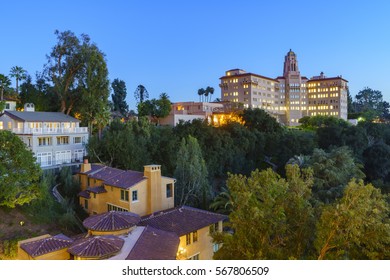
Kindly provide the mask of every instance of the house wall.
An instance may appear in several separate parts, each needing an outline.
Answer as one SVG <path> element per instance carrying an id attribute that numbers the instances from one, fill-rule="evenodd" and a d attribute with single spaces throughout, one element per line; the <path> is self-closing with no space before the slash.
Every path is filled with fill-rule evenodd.
<path id="1" fill-rule="evenodd" d="M 213 251 L 213 245 L 212 238 L 210 234 L 210 227 L 208 226 L 198 230 L 198 241 L 194 243 L 193 240 L 193 233 L 191 233 L 191 244 L 186 245 L 186 235 L 180 236 L 180 240 L 178 252 L 178 258 L 180 255 L 186 259 L 190 258 L 195 255 L 199 253 L 199 260 L 212 260 L 214 252 Z M 222 220 L 219 223 L 219 229 L 222 229 Z M 185 253 L 180 254 L 181 250 L 183 253 L 183 248 Z"/>

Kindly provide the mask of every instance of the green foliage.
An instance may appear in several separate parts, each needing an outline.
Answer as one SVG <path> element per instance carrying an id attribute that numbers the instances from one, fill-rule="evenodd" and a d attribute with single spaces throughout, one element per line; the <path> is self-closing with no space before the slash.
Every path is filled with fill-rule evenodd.
<path id="1" fill-rule="evenodd" d="M 271 116 L 265 111 L 261 109 L 255 108 L 257 109 L 247 109 L 243 111 L 240 115 L 243 121 L 245 126 L 250 129 L 256 129 L 261 132 L 271 133 L 274 132 L 280 132 L 282 128 L 281 128 L 280 124 L 276 121 L 276 119 Z"/>
<path id="2" fill-rule="evenodd" d="M 307 164 L 309 166 L 313 169 L 314 175 L 314 180 L 313 193 L 316 198 L 325 203 L 329 203 L 342 196 L 345 187 L 352 178 L 363 179 L 365 176 L 361 169 L 363 168 L 361 164 L 356 163 L 352 153 L 347 147 L 334 148 L 329 152 L 319 149 L 315 149 Z"/>
<path id="3" fill-rule="evenodd" d="M 159 99 L 155 99 L 147 100 L 143 102 L 138 104 L 138 115 L 141 116 L 150 116 L 152 117 L 154 121 L 158 123 L 159 119 L 166 117 L 170 113 L 171 109 L 171 103 L 167 94 L 165 93 L 161 93 Z"/>
<path id="4" fill-rule="evenodd" d="M 149 94 L 146 88 L 142 85 L 138 85 L 134 93 L 135 98 L 138 104 L 142 103 L 149 98 Z"/>
<path id="5" fill-rule="evenodd" d="M 15 66 L 11 68 L 10 75 L 11 77 L 15 78 L 16 84 L 16 94 L 19 94 L 19 81 L 26 79 L 27 75 L 26 74 L 26 70 L 19 66 Z"/>
<path id="6" fill-rule="evenodd" d="M 214 255 L 214 259 L 273 259 L 302 258 L 306 255 L 310 242 L 308 235 L 313 224 L 313 210 L 308 200 L 311 193 L 312 176 L 310 170 L 300 171 L 298 165 L 288 166 L 286 171 L 287 179 L 283 179 L 276 173 L 270 169 L 261 171 L 257 170 L 252 172 L 250 177 L 230 174 L 227 183 L 230 193 L 233 210 L 229 217 L 229 225 L 234 233 L 225 233 L 220 236 L 215 236 L 216 240 L 224 244 L 220 250 Z"/>
<path id="7" fill-rule="evenodd" d="M 317 236 L 315 244 L 317 251 L 318 259 L 389 259 L 390 253 L 388 249 L 390 245 L 390 228 L 389 217 L 390 211 L 388 203 L 385 202 L 386 197 L 370 184 L 366 185 L 361 181 L 352 180 L 345 189 L 343 197 L 332 205 L 328 205 L 323 208 L 322 214 L 317 225 Z"/>
<path id="8" fill-rule="evenodd" d="M 4 256 L 7 258 L 11 259 L 15 259 L 17 257 L 17 253 L 18 247 L 17 249 L 17 244 L 19 240 L 20 239 L 13 239 L 9 240 L 4 240 L 3 243 Z"/>
<path id="9" fill-rule="evenodd" d="M 183 138 L 177 153 L 176 168 L 173 176 L 177 179 L 175 186 L 175 205 L 186 205 L 205 208 L 210 197 L 210 187 L 207 180 L 208 172 L 202 154 L 200 147 L 196 138 L 189 136 L 187 139 Z"/>
<path id="10" fill-rule="evenodd" d="M 63 196 L 70 199 L 75 199 L 77 202 L 77 194 L 78 194 L 80 190 L 80 186 L 78 180 L 73 177 L 71 168 L 69 167 L 63 167 L 60 172 L 58 180 L 60 186 L 59 187 L 60 190 L 62 195 Z"/>
<path id="11" fill-rule="evenodd" d="M 126 99 L 127 93 L 125 81 L 117 79 L 114 79 L 114 80 L 111 84 L 114 93 L 111 95 L 113 103 L 113 110 L 114 112 L 118 112 L 123 116 L 127 116 L 129 109 L 127 102 L 126 104 Z"/>
<path id="12" fill-rule="evenodd" d="M 3 205 L 12 208 L 18 205 L 26 204 L 39 197 L 40 193 L 39 188 L 39 178 L 41 174 L 40 167 L 35 163 L 35 159 L 31 151 L 27 150 L 27 148 L 20 138 L 8 131 L 0 130 L 0 206 Z"/>
<path id="13" fill-rule="evenodd" d="M 371 181 L 375 180 L 380 179 L 384 180 L 390 173 L 390 146 L 382 142 L 374 144 L 366 149 L 363 153 L 364 161 L 365 165 L 365 172 L 367 176 Z"/>

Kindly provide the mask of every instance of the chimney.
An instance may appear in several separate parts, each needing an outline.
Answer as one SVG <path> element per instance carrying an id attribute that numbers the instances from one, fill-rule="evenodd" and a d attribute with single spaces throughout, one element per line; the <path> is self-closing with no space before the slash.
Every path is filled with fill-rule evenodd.
<path id="1" fill-rule="evenodd" d="M 147 165 L 145 166 L 144 167 L 144 176 L 147 177 L 147 186 L 148 208 L 148 214 L 154 213 L 154 212 L 162 210 L 162 192 L 163 194 L 161 175 L 161 166 L 159 165 Z"/>
<path id="2" fill-rule="evenodd" d="M 81 165 L 81 169 L 80 172 L 83 173 L 87 172 L 91 170 L 91 164 L 89 163 L 87 158 L 86 157 Z"/>
<path id="3" fill-rule="evenodd" d="M 24 112 L 35 112 L 35 107 L 33 103 L 26 103 L 24 106 Z"/>

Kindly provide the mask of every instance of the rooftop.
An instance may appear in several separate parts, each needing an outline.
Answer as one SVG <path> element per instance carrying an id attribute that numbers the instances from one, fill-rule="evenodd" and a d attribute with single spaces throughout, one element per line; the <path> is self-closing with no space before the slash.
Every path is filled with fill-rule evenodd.
<path id="1" fill-rule="evenodd" d="M 41 112 L 9 111 L 5 111 L 4 115 L 5 114 L 9 116 L 9 117 L 20 121 L 29 122 L 80 122 L 79 120 L 63 113 L 59 112 Z"/>
<path id="2" fill-rule="evenodd" d="M 58 235 L 48 237 L 34 241 L 20 244 L 22 245 L 19 246 L 25 251 L 32 257 L 36 257 L 65 248 L 69 247 L 73 242 L 74 241 L 70 238 L 62 234 L 58 234 Z"/>
<path id="3" fill-rule="evenodd" d="M 211 212 L 190 207 L 186 206 L 180 206 L 182 207 L 173 208 L 155 213 L 154 214 L 142 217 L 140 224 L 145 226 L 149 225 L 153 227 L 161 230 L 173 232 L 177 234 L 178 236 L 182 236 L 186 234 L 200 229 L 218 222 L 227 219 L 227 216 Z"/>
<path id="4" fill-rule="evenodd" d="M 124 229 L 128 229 L 133 227 L 137 225 L 137 224 L 141 219 L 139 215 L 129 212 L 111 211 L 105 213 L 91 216 L 85 219 L 83 223 L 84 227 L 91 230 L 108 232 L 106 231 L 116 231 Z"/>
<path id="5" fill-rule="evenodd" d="M 123 239 L 119 237 L 110 235 L 105 235 L 101 236 L 92 236 L 85 238 L 77 240 L 68 248 L 68 252 L 76 256 L 84 258 L 94 258 L 100 259 L 108 257 L 111 255 L 115 254 L 120 251 L 124 243 Z"/>

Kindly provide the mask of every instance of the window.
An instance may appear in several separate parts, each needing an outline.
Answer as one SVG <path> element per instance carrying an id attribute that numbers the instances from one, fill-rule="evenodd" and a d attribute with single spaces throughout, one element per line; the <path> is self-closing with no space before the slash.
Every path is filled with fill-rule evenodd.
<path id="1" fill-rule="evenodd" d="M 214 253 L 218 251 L 219 249 L 219 244 L 218 243 L 214 243 L 213 246 L 213 251 Z"/>
<path id="2" fill-rule="evenodd" d="M 88 209 L 88 201 L 86 198 L 84 201 L 84 208 L 87 209 Z"/>
<path id="3" fill-rule="evenodd" d="M 52 145 L 52 138 L 50 137 L 40 137 L 39 136 L 38 141 L 39 146 L 48 146 Z"/>
<path id="4" fill-rule="evenodd" d="M 129 192 L 125 190 L 121 190 L 121 200 L 125 201 L 129 201 Z"/>
<path id="5" fill-rule="evenodd" d="M 138 192 L 139 191 L 135 190 L 133 191 L 132 192 L 132 200 L 133 202 L 138 201 Z"/>
<path id="6" fill-rule="evenodd" d="M 81 143 L 81 139 L 83 138 L 80 137 L 74 137 L 74 143 L 77 144 Z"/>
<path id="7" fill-rule="evenodd" d="M 3 123 L 4 122 L 0 121 L 0 130 L 1 130 L 5 129 L 3 127 Z"/>
<path id="8" fill-rule="evenodd" d="M 8 129 L 12 129 L 12 123 L 10 122 L 8 122 Z"/>
<path id="9" fill-rule="evenodd" d="M 5 109 L 10 109 L 10 104 L 8 103 L 6 103 Z"/>
<path id="10" fill-rule="evenodd" d="M 166 185 L 166 197 L 168 198 L 172 197 L 172 193 L 173 185 L 174 184 L 170 183 Z"/>
<path id="11" fill-rule="evenodd" d="M 48 152 L 49 153 L 37 153 L 37 163 L 40 164 L 41 167 L 47 166 L 51 166 L 52 164 L 52 153 Z"/>
<path id="12" fill-rule="evenodd" d="M 65 145 L 69 144 L 69 137 L 67 136 L 60 136 L 62 137 L 57 137 L 57 145 Z"/>
<path id="13" fill-rule="evenodd" d="M 198 240 L 198 233 L 199 232 L 196 231 L 192 232 L 193 238 L 193 243 L 197 242 Z"/>
<path id="14" fill-rule="evenodd" d="M 215 222 L 212 226 L 211 224 L 209 230 L 211 235 L 213 233 L 215 232 L 218 232 L 219 230 L 219 222 L 216 223 Z"/>
<path id="15" fill-rule="evenodd" d="M 107 211 L 117 211 L 128 212 L 128 210 L 124 208 L 110 204 L 107 203 Z"/>
<path id="16" fill-rule="evenodd" d="M 191 233 L 187 233 L 189 234 L 186 234 L 186 245 L 190 245 L 191 243 Z"/>

